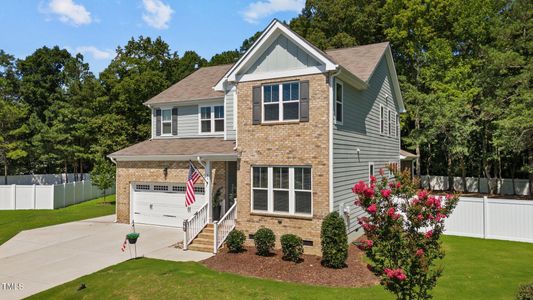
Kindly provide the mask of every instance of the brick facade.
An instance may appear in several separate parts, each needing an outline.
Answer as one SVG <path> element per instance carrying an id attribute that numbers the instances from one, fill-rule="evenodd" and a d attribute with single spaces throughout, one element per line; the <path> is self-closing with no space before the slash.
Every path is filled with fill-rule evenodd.
<path id="1" fill-rule="evenodd" d="M 329 86 L 327 82 L 327 77 L 323 74 L 319 74 L 264 81 L 244 82 L 239 83 L 237 87 L 238 110 L 237 131 L 237 150 L 240 154 L 240 160 L 237 178 L 237 188 L 238 208 L 237 227 L 245 232 L 247 236 L 262 227 L 272 228 L 277 236 L 277 247 L 279 247 L 279 237 L 287 233 L 298 234 L 302 239 L 312 241 L 314 245 L 310 247 L 305 246 L 305 253 L 320 254 L 320 231 L 322 220 L 329 212 Z M 251 212 L 251 168 L 254 165 L 312 166 L 313 212 L 312 217 L 304 218 L 255 214 Z M 263 83 L 278 82 L 290 80 L 309 80 L 309 122 L 252 125 L 252 88 Z M 247 244 L 251 245 L 253 241 L 247 239 Z"/>
<path id="2" fill-rule="evenodd" d="M 152 182 L 175 183 L 185 183 L 188 175 L 188 161 L 117 161 L 116 184 L 116 211 L 117 221 L 123 223 L 130 223 L 130 184 L 133 182 Z M 225 181 L 226 173 L 225 162 L 212 162 L 213 195 L 219 187 L 223 187 L 222 191 L 224 196 L 225 190 Z M 166 179 L 163 170 L 164 168 L 168 168 Z M 197 184 L 202 184 L 204 179 L 200 178 Z M 201 173 L 205 170 L 200 169 Z"/>

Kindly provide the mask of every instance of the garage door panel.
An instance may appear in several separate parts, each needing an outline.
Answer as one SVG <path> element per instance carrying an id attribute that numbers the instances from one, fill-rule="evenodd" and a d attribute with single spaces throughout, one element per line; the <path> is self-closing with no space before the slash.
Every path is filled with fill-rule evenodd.
<path id="1" fill-rule="evenodd" d="M 133 218 L 136 223 L 152 224 L 157 225 L 178 227 L 182 227 L 183 220 L 189 218 L 199 209 L 206 203 L 204 193 L 196 192 L 196 202 L 189 207 L 185 207 L 185 193 L 182 191 L 170 192 L 173 186 L 180 185 L 175 183 L 135 183 L 132 200 L 133 204 Z M 169 189 L 160 190 L 166 185 Z M 140 186 L 144 187 L 141 189 L 134 189 Z"/>

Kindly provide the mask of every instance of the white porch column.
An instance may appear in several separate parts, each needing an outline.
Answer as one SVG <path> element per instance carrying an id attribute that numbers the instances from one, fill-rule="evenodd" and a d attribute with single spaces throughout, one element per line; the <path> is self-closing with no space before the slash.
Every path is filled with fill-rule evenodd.
<path id="1" fill-rule="evenodd" d="M 208 213 L 207 211 L 208 217 L 208 222 L 211 223 L 213 222 L 213 216 L 212 212 L 213 212 L 212 194 L 212 190 L 211 169 L 211 161 L 207 161 L 205 167 L 205 176 L 206 180 L 205 183 L 205 191 L 208 203 Z"/>

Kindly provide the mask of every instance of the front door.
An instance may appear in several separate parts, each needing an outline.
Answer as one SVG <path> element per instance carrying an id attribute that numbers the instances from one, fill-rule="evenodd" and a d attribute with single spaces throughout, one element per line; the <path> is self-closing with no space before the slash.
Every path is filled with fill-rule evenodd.
<path id="1" fill-rule="evenodd" d="M 234 200 L 237 196 L 236 191 L 237 193 L 237 162 L 229 161 L 231 162 L 227 162 L 227 169 L 226 167 L 227 172 L 226 181 L 227 185 L 226 190 L 226 198 L 229 201 L 225 201 L 225 207 L 224 211 L 226 211 L 234 204 Z"/>

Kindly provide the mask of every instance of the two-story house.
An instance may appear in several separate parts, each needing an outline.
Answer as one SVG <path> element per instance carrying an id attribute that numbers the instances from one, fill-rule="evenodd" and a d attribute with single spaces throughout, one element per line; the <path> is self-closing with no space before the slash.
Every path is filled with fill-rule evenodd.
<path id="1" fill-rule="evenodd" d="M 320 254 L 320 229 L 323 218 L 332 211 L 339 211 L 345 218 L 350 236 L 354 238 L 363 233 L 358 228 L 357 217 L 365 213 L 355 208 L 351 187 L 359 180 L 366 180 L 380 169 L 400 160 L 400 141 L 399 114 L 405 111 L 389 43 L 383 43 L 326 51 L 321 51 L 279 21 L 273 20 L 253 45 L 235 64 L 201 68 L 145 103 L 152 112 L 152 138 L 109 155 L 117 163 L 117 221 L 142 223 L 177 227 L 187 231 L 185 246 L 192 242 L 190 249 L 215 251 L 233 226 L 244 231 L 251 242 L 257 229 L 267 227 L 273 229 L 278 238 L 285 233 L 297 233 L 305 242 L 307 253 Z M 206 177 L 197 182 L 195 205 L 185 207 L 185 184 L 187 180 L 189 161 L 193 161 Z M 223 204 L 220 214 L 212 203 Z M 210 225 L 222 217 L 215 229 Z"/>

